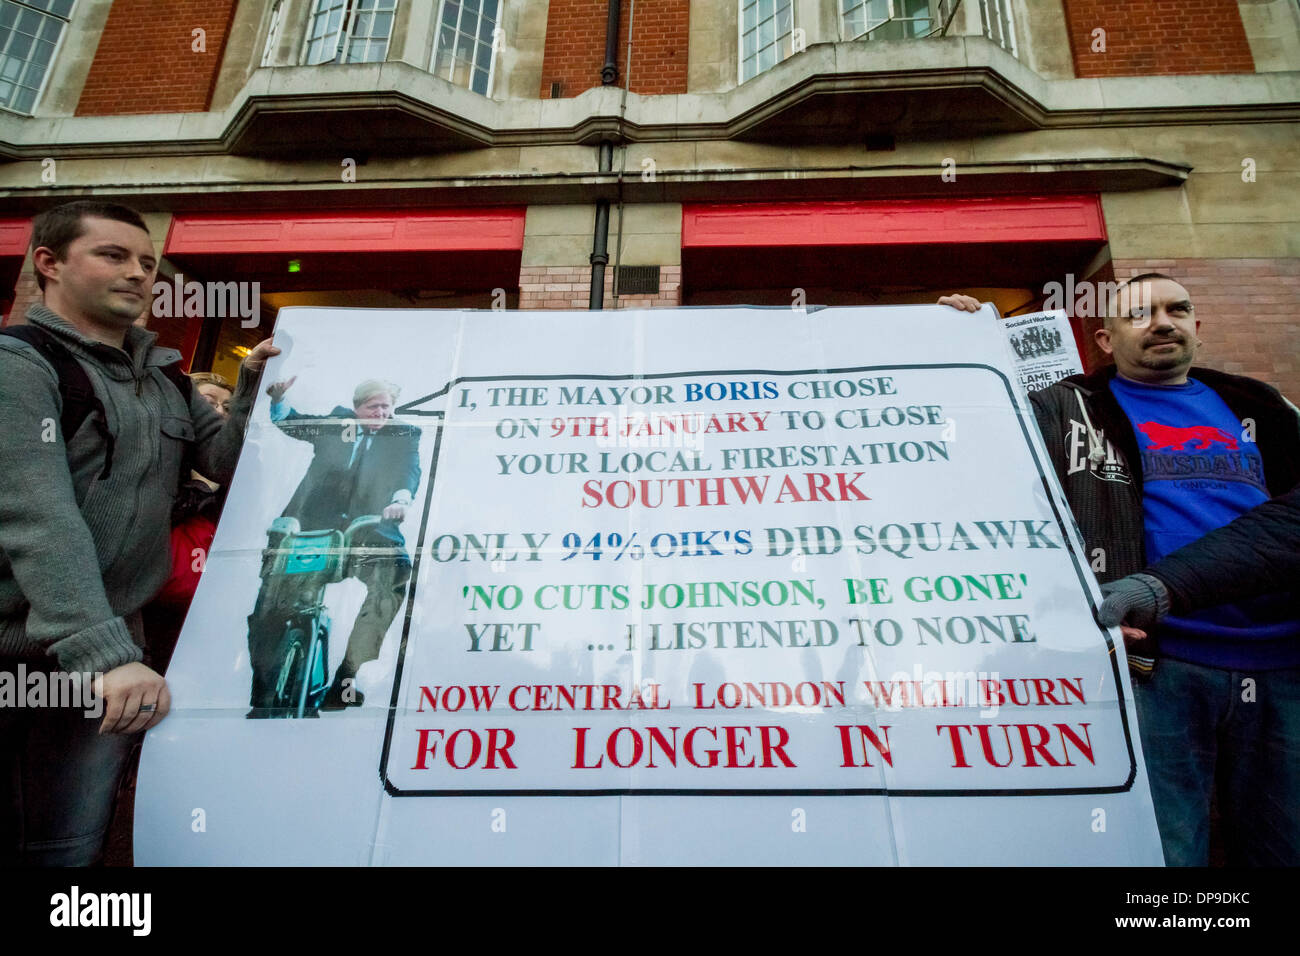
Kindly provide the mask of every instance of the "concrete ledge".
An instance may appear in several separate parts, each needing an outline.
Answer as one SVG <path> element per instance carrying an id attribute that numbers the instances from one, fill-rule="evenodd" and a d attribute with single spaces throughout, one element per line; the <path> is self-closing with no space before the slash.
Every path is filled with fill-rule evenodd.
<path id="1" fill-rule="evenodd" d="M 642 180 L 639 170 L 630 169 L 620 188 L 617 175 L 577 172 L 565 174 L 520 171 L 506 174 L 374 179 L 363 177 L 356 183 L 340 184 L 337 169 L 323 163 L 308 176 L 268 176 L 258 179 L 167 178 L 181 172 L 171 159 L 153 180 L 114 164 L 111 182 L 88 180 L 70 167 L 66 183 L 61 162 L 59 186 L 42 185 L 38 177 L 0 177 L 0 197 L 16 215 L 38 211 L 55 199 L 70 200 L 69 186 L 105 199 L 116 198 L 142 210 L 189 212 L 229 209 L 233 204 L 246 211 L 344 205 L 354 208 L 418 205 L 528 203 L 531 217 L 544 217 L 546 205 L 574 204 L 589 210 L 596 199 L 642 204 L 704 201 L 787 200 L 842 200 L 928 196 L 950 198 L 996 194 L 1116 193 L 1182 187 L 1191 168 L 1142 157 L 1115 158 L 964 162 L 955 181 L 945 183 L 936 164 L 802 167 L 783 165 L 758 168 L 714 167 L 658 171 L 652 180 Z M 546 232 L 530 220 L 530 233 Z M 73 161 L 91 170 L 101 164 Z"/>
<path id="2" fill-rule="evenodd" d="M 593 144 L 600 141 L 656 142 L 737 139 L 753 142 L 851 143 L 878 132 L 916 140 L 1043 129 L 1251 122 L 1300 121 L 1300 72 L 1218 76 L 1171 76 L 1053 80 L 1042 77 L 983 37 L 949 37 L 914 41 L 818 44 L 725 93 L 643 96 L 612 87 L 594 88 L 574 98 L 496 100 L 482 97 L 404 62 L 258 69 L 225 111 L 210 113 L 48 118 L 0 113 L 0 162 L 45 157 L 98 157 L 196 153 L 302 157 L 365 154 L 424 154 L 489 147 Z"/>

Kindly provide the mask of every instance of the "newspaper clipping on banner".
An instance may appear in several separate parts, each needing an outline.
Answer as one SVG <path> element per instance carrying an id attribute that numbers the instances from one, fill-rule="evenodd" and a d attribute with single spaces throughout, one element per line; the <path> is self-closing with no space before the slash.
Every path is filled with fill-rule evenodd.
<path id="1" fill-rule="evenodd" d="M 1075 340 L 1066 313 L 1060 310 L 1007 317 L 1003 322 L 1008 341 L 1015 355 L 1015 367 L 1020 386 L 1027 392 L 1045 388 L 1070 375 L 1081 374 L 1083 370 Z"/>

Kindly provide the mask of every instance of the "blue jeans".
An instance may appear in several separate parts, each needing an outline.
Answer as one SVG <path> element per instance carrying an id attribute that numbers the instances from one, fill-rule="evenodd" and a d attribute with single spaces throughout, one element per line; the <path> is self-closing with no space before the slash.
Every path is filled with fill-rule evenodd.
<path id="1" fill-rule="evenodd" d="M 87 717 L 80 708 L 27 708 L 5 707 L 0 708 L 0 866 L 88 866 L 99 862 L 112 817 L 117 790 L 133 746 L 140 735 L 97 734 L 102 717 Z M 10 662 L 0 660 L 0 669 L 15 670 Z M 41 664 L 25 662 L 29 673 Z"/>
<path id="2" fill-rule="evenodd" d="M 1246 672 L 1230 671 L 1161 657 L 1149 682 L 1133 684 L 1148 775 L 1166 863 L 1171 866 L 1206 866 L 1208 862 L 1210 802 L 1216 784 L 1228 865 L 1242 866 L 1300 866 L 1300 669 Z"/>

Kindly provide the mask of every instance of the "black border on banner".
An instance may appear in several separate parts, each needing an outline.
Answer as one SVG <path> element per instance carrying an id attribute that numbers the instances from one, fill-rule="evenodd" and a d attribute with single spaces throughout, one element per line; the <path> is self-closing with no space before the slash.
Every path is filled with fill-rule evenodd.
<path id="1" fill-rule="evenodd" d="M 379 765 L 379 776 L 387 795 L 394 797 L 544 797 L 567 796 L 590 797 L 621 796 L 837 796 L 962 797 L 1051 796 L 1121 793 L 1131 789 L 1136 777 L 1137 768 L 1116 648 L 1107 629 L 1098 626 L 1106 645 L 1117 693 L 1118 709 L 1129 761 L 1128 776 L 1121 785 L 1071 788 L 1013 788 L 970 790 L 863 788 L 806 789 L 802 788 L 730 789 L 712 788 L 503 789 L 435 790 L 402 790 L 392 783 L 387 773 L 399 695 L 442 438 L 445 412 L 418 409 L 421 404 L 449 395 L 453 388 L 463 383 L 551 381 L 568 380 L 635 381 L 696 376 L 771 376 L 822 375 L 899 370 L 977 369 L 991 372 L 1001 381 L 1043 485 L 1054 516 L 1088 603 L 1097 611 L 1088 584 L 1035 445 L 1026 428 L 1011 382 L 998 368 L 980 363 L 931 363 L 779 371 L 758 369 L 614 375 L 580 374 L 458 377 L 437 391 L 407 403 L 396 410 L 395 414 L 437 418 L 435 439 L 412 572 Z"/>

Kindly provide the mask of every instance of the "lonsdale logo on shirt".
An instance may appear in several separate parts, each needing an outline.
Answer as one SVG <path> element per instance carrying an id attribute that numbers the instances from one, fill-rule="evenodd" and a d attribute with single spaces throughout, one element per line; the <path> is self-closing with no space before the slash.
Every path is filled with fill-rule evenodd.
<path id="1" fill-rule="evenodd" d="M 1142 450 L 1143 478 L 1148 481 L 1198 479 L 1238 482 L 1249 484 L 1267 492 L 1263 475 L 1262 459 L 1252 442 L 1240 442 L 1237 437 L 1219 427 L 1208 425 L 1172 426 L 1153 421 L 1135 422 L 1137 431 L 1148 440 Z"/>
<path id="2" fill-rule="evenodd" d="M 1069 461 L 1069 468 L 1067 474 L 1074 474 L 1087 469 L 1092 476 L 1101 480 L 1131 484 L 1132 478 L 1127 466 L 1113 443 L 1106 439 L 1102 429 L 1095 432 L 1097 440 L 1104 448 L 1104 457 L 1099 460 L 1094 460 L 1090 456 L 1091 449 L 1086 426 L 1081 422 L 1071 419 L 1067 442 Z"/>

